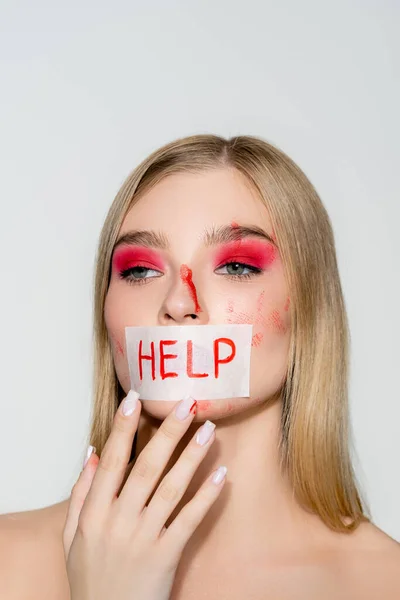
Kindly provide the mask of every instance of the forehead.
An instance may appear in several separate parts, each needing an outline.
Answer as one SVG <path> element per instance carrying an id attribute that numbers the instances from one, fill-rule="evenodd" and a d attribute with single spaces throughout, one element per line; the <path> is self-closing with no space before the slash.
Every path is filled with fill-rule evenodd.
<path id="1" fill-rule="evenodd" d="M 234 169 L 220 169 L 194 173 L 179 173 L 168 176 L 143 195 L 127 214 L 121 227 L 120 235 L 132 229 L 148 229 L 166 232 L 167 236 L 172 238 L 190 236 L 200 237 L 204 229 L 211 226 L 228 225 L 236 222 L 247 225 L 257 224 L 270 234 L 272 229 L 267 209 L 256 192 L 242 174 Z"/>

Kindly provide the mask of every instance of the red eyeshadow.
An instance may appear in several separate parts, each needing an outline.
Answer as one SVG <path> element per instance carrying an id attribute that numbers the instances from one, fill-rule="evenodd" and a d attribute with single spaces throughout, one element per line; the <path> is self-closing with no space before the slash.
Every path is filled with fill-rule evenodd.
<path id="1" fill-rule="evenodd" d="M 277 248 L 271 243 L 248 239 L 244 239 L 232 242 L 223 246 L 218 252 L 215 258 L 215 268 L 230 262 L 241 262 L 257 268 L 263 269 L 269 266 L 275 261 L 277 253 Z"/>
<path id="2" fill-rule="evenodd" d="M 146 247 L 136 246 L 130 246 L 125 248 L 117 249 L 113 258 L 113 267 L 120 272 L 136 266 L 141 266 L 153 269 L 162 270 L 164 269 L 164 264 L 158 253 Z"/>

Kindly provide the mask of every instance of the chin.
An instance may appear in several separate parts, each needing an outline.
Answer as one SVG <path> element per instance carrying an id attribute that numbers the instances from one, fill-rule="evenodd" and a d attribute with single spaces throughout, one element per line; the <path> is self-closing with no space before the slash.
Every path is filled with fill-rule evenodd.
<path id="1" fill-rule="evenodd" d="M 200 422 L 231 416 L 244 411 L 257 403 L 253 398 L 226 398 L 224 399 L 202 400 L 197 400 L 197 412 L 192 422 Z M 143 412 L 157 419 L 164 420 L 166 417 L 178 403 L 180 401 L 164 401 L 140 399 L 143 407 Z"/>

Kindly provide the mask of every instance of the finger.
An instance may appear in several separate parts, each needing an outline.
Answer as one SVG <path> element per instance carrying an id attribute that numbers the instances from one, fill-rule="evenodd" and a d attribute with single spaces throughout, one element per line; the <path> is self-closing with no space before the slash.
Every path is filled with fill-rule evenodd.
<path id="1" fill-rule="evenodd" d="M 158 539 L 162 528 L 179 502 L 182 498 L 199 465 L 206 455 L 215 439 L 215 424 L 207 420 L 198 430 L 182 453 L 178 460 L 168 473 L 164 477 L 147 507 L 146 516 L 143 515 L 143 528 L 152 539 Z"/>
<path id="2" fill-rule="evenodd" d="M 104 446 L 96 472 L 83 509 L 83 515 L 93 515 L 97 522 L 106 516 L 111 505 L 115 500 L 124 477 L 130 457 L 134 438 L 138 425 L 141 409 L 141 403 L 138 399 L 140 394 L 131 389 L 125 400 L 121 402 L 114 416 L 111 432 Z M 125 409 L 129 409 L 127 414 L 123 414 Z"/>
<path id="3" fill-rule="evenodd" d="M 209 510 L 219 496 L 224 486 L 227 470 L 226 466 L 221 466 L 209 476 L 197 492 L 190 502 L 185 505 L 161 537 L 159 542 L 161 547 L 165 546 L 165 550 L 172 556 L 180 556 L 185 546 L 197 527 L 202 521 Z M 212 481 L 214 477 L 217 477 L 216 483 Z"/>
<path id="4" fill-rule="evenodd" d="M 68 560 L 69 551 L 77 529 L 80 514 L 95 474 L 99 461 L 99 459 L 95 453 L 97 449 L 90 445 L 88 451 L 91 451 L 86 464 L 81 472 L 79 477 L 72 490 L 65 523 L 63 531 L 63 542 L 65 559 Z"/>
<path id="5" fill-rule="evenodd" d="M 118 499 L 120 513 L 139 516 L 148 499 L 153 492 L 174 450 L 193 420 L 196 406 L 196 401 L 188 397 L 177 403 L 164 420 L 154 435 L 138 456 Z"/>

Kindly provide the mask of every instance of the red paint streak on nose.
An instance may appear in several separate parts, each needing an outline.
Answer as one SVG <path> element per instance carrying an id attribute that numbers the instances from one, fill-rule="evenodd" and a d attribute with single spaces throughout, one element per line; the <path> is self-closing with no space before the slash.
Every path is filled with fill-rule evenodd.
<path id="1" fill-rule="evenodd" d="M 182 282 L 188 286 L 191 297 L 195 305 L 195 313 L 201 312 L 201 308 L 198 301 L 196 289 L 192 279 L 192 270 L 186 265 L 182 264 L 180 270 L 180 275 Z"/>

